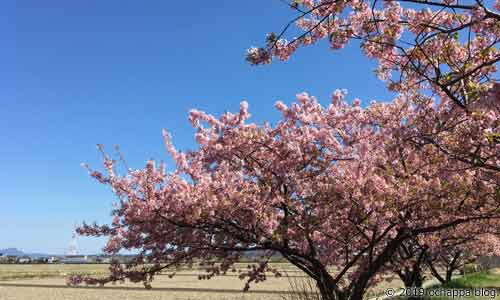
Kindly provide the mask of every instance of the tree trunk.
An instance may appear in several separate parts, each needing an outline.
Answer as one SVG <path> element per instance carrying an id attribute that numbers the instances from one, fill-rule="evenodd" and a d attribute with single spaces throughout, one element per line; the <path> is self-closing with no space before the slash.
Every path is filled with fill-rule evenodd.
<path id="1" fill-rule="evenodd" d="M 316 281 L 317 286 L 321 296 L 321 300 L 345 300 L 347 299 L 344 293 L 340 290 L 338 288 L 330 274 L 325 270 L 318 270 L 318 278 Z"/>
<path id="2" fill-rule="evenodd" d="M 333 278 L 328 272 L 327 268 L 321 264 L 317 260 L 311 259 L 308 261 L 310 266 L 306 266 L 303 260 L 293 256 L 289 255 L 284 251 L 284 256 L 293 264 L 310 276 L 315 282 L 319 293 L 322 300 L 347 300 L 346 293 L 339 288 Z"/>
<path id="3" fill-rule="evenodd" d="M 367 267 L 360 275 L 360 276 L 351 283 L 349 291 L 349 296 L 345 298 L 351 300 L 362 300 L 364 295 L 366 291 L 370 280 L 380 269 L 383 266 L 388 262 L 400 246 L 405 239 L 404 235 L 398 232 L 398 236 L 387 244 L 384 249 L 374 261 L 370 264 Z"/>
<path id="4" fill-rule="evenodd" d="M 422 275 L 421 269 L 416 263 L 410 268 L 406 268 L 398 272 L 397 273 L 400 278 L 403 282 L 407 291 L 414 293 L 411 295 L 403 295 L 404 298 L 410 300 L 419 300 L 423 298 L 419 296 L 420 290 L 423 286 L 424 279 Z"/>
<path id="5" fill-rule="evenodd" d="M 320 263 L 315 259 L 310 257 L 306 258 L 301 257 L 297 258 L 284 251 L 280 251 L 290 262 L 305 272 L 315 280 L 322 300 L 362 300 L 368 286 L 370 280 L 391 258 L 397 249 L 407 237 L 406 233 L 399 232 L 396 238 L 390 241 L 379 255 L 364 268 L 362 272 L 347 287 L 340 289 L 333 277 L 328 272 L 327 268 Z M 304 261 L 309 262 L 308 267 Z"/>
<path id="6" fill-rule="evenodd" d="M 453 268 L 449 268 L 446 272 L 446 280 L 445 278 L 446 282 L 445 280 L 446 283 L 451 281 L 452 279 L 452 275 L 454 270 Z"/>
<path id="7" fill-rule="evenodd" d="M 345 300 L 345 297 L 340 293 L 335 290 L 336 289 L 326 282 L 317 281 L 317 285 L 319 292 L 321 296 L 321 300 Z"/>
<path id="8" fill-rule="evenodd" d="M 419 270 L 411 269 L 413 270 L 408 270 L 402 274 L 403 276 L 400 275 L 400 278 L 403 282 L 407 288 L 414 287 L 420 288 L 423 284 L 423 277 L 420 270 Z"/>
<path id="9" fill-rule="evenodd" d="M 444 284 L 446 282 L 446 278 L 444 278 L 442 277 L 434 266 L 433 261 L 432 263 L 429 259 L 427 263 L 427 264 L 430 268 L 431 272 L 434 277 L 435 278 L 442 284 Z"/>

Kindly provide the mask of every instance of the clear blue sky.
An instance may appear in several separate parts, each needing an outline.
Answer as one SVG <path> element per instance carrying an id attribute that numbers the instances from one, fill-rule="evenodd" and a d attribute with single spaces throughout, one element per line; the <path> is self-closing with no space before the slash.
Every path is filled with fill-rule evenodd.
<path id="1" fill-rule="evenodd" d="M 166 159 L 160 128 L 166 128 L 172 133 L 175 145 L 182 149 L 194 147 L 193 131 L 187 121 L 187 113 L 193 107 L 217 114 L 227 111 L 237 111 L 241 100 L 248 100 L 254 120 L 261 122 L 265 120 L 275 121 L 278 116 L 272 105 L 279 99 L 292 103 L 295 94 L 306 91 L 327 103 L 331 92 L 337 88 L 349 89 L 349 99 L 360 97 L 367 104 L 371 99 L 386 100 L 389 96 L 372 71 L 375 65 L 362 56 L 358 46 L 354 44 L 339 52 L 333 52 L 324 44 L 300 50 L 289 62 L 253 68 L 244 61 L 245 50 L 252 45 L 261 45 L 267 32 L 280 30 L 294 13 L 278 0 L 170 1 L 64 1 L 13 0 L 0 2 L 0 167 L 0 248 L 17 247 L 29 252 L 66 253 L 74 224 L 86 221 L 108 222 L 113 195 L 107 188 L 90 178 L 79 163 L 86 162 L 96 168 L 101 168 L 101 160 L 94 144 L 102 143 L 111 151 L 114 144 L 120 146 L 131 167 L 140 168 L 148 158 Z M 102 240 L 80 238 L 79 250 L 86 253 L 97 252 L 104 245 Z"/>

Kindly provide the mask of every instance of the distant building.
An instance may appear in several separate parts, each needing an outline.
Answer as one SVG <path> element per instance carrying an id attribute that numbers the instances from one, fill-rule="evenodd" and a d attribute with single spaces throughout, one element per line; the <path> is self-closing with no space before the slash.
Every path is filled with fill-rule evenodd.
<path id="1" fill-rule="evenodd" d="M 51 256 L 53 257 L 49 257 L 47 260 L 47 263 L 52 264 L 60 262 L 60 258 L 58 257 Z"/>
<path id="2" fill-rule="evenodd" d="M 63 257 L 62 257 L 59 262 L 65 264 L 85 264 L 90 262 L 87 255 L 68 255 Z"/>
<path id="3" fill-rule="evenodd" d="M 111 257 L 102 257 L 104 258 L 100 258 L 100 262 L 103 263 L 107 264 L 111 263 L 112 259 Z"/>
<path id="4" fill-rule="evenodd" d="M 7 263 L 16 263 L 18 258 L 16 257 L 18 256 L 12 255 L 8 255 L 6 256 L 7 258 Z"/>
<path id="5" fill-rule="evenodd" d="M 67 255 L 70 256 L 77 256 L 78 254 L 77 240 L 77 236 L 76 232 L 74 233 L 73 233 L 71 241 L 68 248 Z"/>
<path id="6" fill-rule="evenodd" d="M 31 262 L 39 264 L 44 264 L 48 262 L 48 258 L 46 257 L 38 257 L 31 260 L 33 261 Z"/>
<path id="7" fill-rule="evenodd" d="M 16 262 L 22 264 L 28 264 L 32 263 L 32 258 L 28 256 L 21 256 L 23 257 L 18 257 Z"/>

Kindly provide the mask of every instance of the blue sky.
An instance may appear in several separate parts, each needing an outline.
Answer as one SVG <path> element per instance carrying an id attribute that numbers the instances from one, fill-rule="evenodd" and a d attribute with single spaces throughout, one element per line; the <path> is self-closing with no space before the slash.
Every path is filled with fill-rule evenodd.
<path id="1" fill-rule="evenodd" d="M 119 145 L 130 166 L 136 168 L 142 167 L 147 159 L 167 160 L 162 141 L 161 129 L 166 128 L 172 133 L 174 142 L 179 149 L 194 148 L 193 132 L 187 120 L 188 110 L 195 108 L 218 114 L 228 111 L 237 111 L 241 100 L 248 100 L 254 121 L 275 121 L 278 116 L 273 107 L 275 101 L 293 102 L 295 94 L 306 90 L 327 104 L 331 92 L 337 88 L 349 89 L 349 98 L 358 97 L 366 103 L 373 99 L 386 100 L 390 97 L 372 71 L 375 64 L 362 56 L 358 45 L 354 44 L 339 52 L 331 52 L 325 43 L 302 49 L 287 63 L 277 62 L 269 66 L 253 67 L 244 62 L 245 49 L 253 45 L 261 45 L 267 32 L 280 30 L 294 14 L 280 0 L 168 1 L 68 1 L 58 0 L 34 1 L 13 0 L 0 2 L 0 103 L 0 248 L 17 247 L 29 252 L 66 253 L 74 225 L 86 221 L 108 222 L 114 196 L 107 188 L 90 178 L 79 163 L 85 162 L 96 168 L 101 168 L 100 156 L 94 145 L 102 142 L 111 152 L 113 145 Z M 99 252 L 104 240 L 79 238 L 79 250 L 83 253 Z"/>

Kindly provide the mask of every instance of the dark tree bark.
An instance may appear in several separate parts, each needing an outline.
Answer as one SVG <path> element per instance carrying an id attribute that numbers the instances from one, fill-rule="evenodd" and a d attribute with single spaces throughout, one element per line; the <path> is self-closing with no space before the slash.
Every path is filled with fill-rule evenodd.
<path id="1" fill-rule="evenodd" d="M 362 269 L 358 276 L 352 280 L 348 287 L 339 287 L 339 281 L 344 277 L 340 276 L 334 277 L 328 272 L 327 267 L 323 265 L 313 256 L 309 256 L 299 255 L 295 253 L 290 249 L 280 249 L 280 251 L 286 259 L 314 279 L 322 300 L 362 300 L 369 285 L 370 281 L 373 277 L 382 267 L 388 263 L 398 248 L 408 236 L 404 233 L 399 233 L 397 237 L 390 241 L 380 253 L 368 261 L 366 267 Z M 349 270 L 348 266 L 344 271 Z M 376 243 L 372 244 L 375 248 Z M 359 257 L 363 257 L 360 253 Z"/>
<path id="2" fill-rule="evenodd" d="M 422 266 L 425 260 L 426 254 L 426 247 L 421 247 L 417 244 L 413 244 L 408 246 L 404 247 L 404 245 L 400 248 L 403 253 L 400 253 L 400 258 L 404 260 L 405 259 L 414 259 L 413 263 L 410 266 L 406 266 L 401 269 L 397 270 L 396 269 L 396 273 L 403 282 L 408 291 L 413 294 L 409 295 L 406 299 L 413 300 L 422 299 L 418 292 L 423 286 L 423 283 L 425 278 L 423 274 L 423 268 Z"/>
<path id="3" fill-rule="evenodd" d="M 442 284 L 446 283 L 446 278 L 443 278 L 439 273 L 435 267 L 433 262 L 430 260 L 428 260 L 427 263 L 433 276 Z"/>
<path id="4" fill-rule="evenodd" d="M 426 260 L 426 264 L 428 265 L 433 276 L 442 284 L 449 283 L 452 279 L 453 273 L 458 270 L 464 265 L 466 261 L 462 261 L 461 257 L 463 253 L 461 250 L 456 250 L 450 255 L 439 255 L 433 259 L 429 257 Z M 438 272 L 435 266 L 437 264 L 442 267 L 445 271 L 444 277 Z"/>

